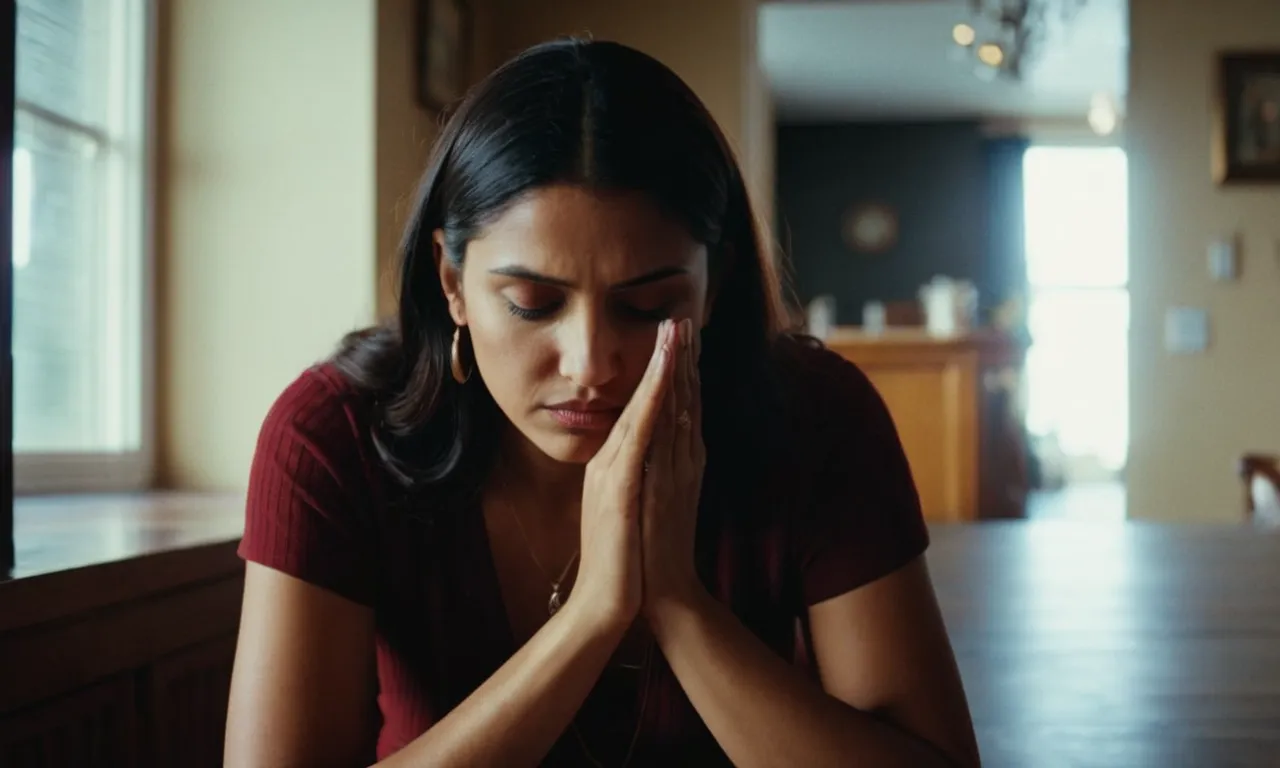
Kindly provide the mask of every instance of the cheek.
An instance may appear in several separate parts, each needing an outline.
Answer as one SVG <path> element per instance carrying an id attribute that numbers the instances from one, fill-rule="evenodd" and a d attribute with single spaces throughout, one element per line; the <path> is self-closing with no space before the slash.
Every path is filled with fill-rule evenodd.
<path id="1" fill-rule="evenodd" d="M 476 358 L 485 368 L 491 379 L 496 374 L 509 376 L 536 366 L 538 359 L 546 356 L 546 342 L 531 334 L 523 333 L 515 323 L 499 319 L 499 323 L 470 323 L 469 328 Z"/>
<path id="2" fill-rule="evenodd" d="M 556 373 L 556 350 L 553 340 L 534 325 L 512 317 L 504 309 L 496 312 L 470 312 L 468 326 L 476 363 L 493 397 L 509 415 L 514 416 L 521 402 L 530 398 L 537 392 L 543 382 Z"/>

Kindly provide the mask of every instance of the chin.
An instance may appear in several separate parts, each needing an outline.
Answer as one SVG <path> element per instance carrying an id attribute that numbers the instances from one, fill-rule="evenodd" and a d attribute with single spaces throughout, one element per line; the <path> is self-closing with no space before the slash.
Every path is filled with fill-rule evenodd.
<path id="1" fill-rule="evenodd" d="M 604 444 L 607 435 L 595 434 L 580 434 L 560 432 L 553 434 L 539 435 L 538 439 L 533 441 L 538 448 L 550 458 L 556 461 L 569 464 L 585 464 L 591 460 Z"/>

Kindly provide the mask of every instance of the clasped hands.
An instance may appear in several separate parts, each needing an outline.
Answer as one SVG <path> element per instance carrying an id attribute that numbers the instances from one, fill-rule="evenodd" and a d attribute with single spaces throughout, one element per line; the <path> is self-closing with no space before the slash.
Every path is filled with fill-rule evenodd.
<path id="1" fill-rule="evenodd" d="M 705 451 L 701 431 L 702 406 L 697 361 L 700 350 L 693 322 L 664 320 L 656 334 L 654 352 L 641 382 L 600 450 L 587 465 L 584 483 L 581 543 L 582 560 L 573 595 L 592 602 L 592 612 L 624 627 L 642 612 L 650 621 L 664 606 L 686 604 L 705 593 L 695 570 L 694 549 L 698 505 L 705 463 Z"/>

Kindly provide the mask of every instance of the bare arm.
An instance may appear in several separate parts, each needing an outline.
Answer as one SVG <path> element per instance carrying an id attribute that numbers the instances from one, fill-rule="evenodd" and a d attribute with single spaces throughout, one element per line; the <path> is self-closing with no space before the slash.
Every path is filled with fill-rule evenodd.
<path id="1" fill-rule="evenodd" d="M 596 682 L 625 632 L 625 627 L 612 627 L 594 618 L 586 608 L 570 599 L 565 608 L 553 617 L 491 677 L 448 716 L 402 750 L 378 765 L 390 768 L 408 768 L 420 766 L 533 766 L 539 764 L 566 728 Z"/>
<path id="2" fill-rule="evenodd" d="M 230 766 L 352 766 L 367 755 L 372 736 L 375 687 L 373 618 L 371 609 L 284 574 L 251 562 L 247 568 L 245 598 L 233 677 L 224 762 Z M 379 766 L 536 765 L 562 733 L 596 681 L 625 630 L 594 619 L 579 601 L 571 600 L 496 673 L 443 720 Z"/>
<path id="3" fill-rule="evenodd" d="M 371 751 L 376 678 L 374 659 L 374 622 L 372 609 L 280 572 L 249 561 L 246 571 L 244 598 L 232 680 L 223 763 L 228 766 L 352 765 Z"/>
<path id="4" fill-rule="evenodd" d="M 671 600 L 649 615 L 660 646 L 687 695 L 725 752 L 738 766 L 830 766 L 867 765 L 913 768 L 979 765 L 979 759 L 961 683 L 923 562 L 917 561 L 866 586 L 811 607 L 810 616 L 815 653 L 824 689 L 820 689 L 748 631 L 727 608 L 700 590 L 689 599 Z"/>

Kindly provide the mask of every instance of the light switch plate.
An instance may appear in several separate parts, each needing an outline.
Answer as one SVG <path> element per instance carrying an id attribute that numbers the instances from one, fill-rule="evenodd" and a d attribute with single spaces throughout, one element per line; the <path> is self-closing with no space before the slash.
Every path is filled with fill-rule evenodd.
<path id="1" fill-rule="evenodd" d="M 1219 282 L 1234 281 L 1239 277 L 1240 259 L 1238 241 L 1233 237 L 1222 237 L 1211 242 L 1207 250 L 1209 273 L 1212 279 Z"/>
<path id="2" fill-rule="evenodd" d="M 1167 351 L 1174 354 L 1197 354 L 1207 350 L 1209 338 L 1208 316 L 1206 310 L 1194 307 L 1170 307 L 1167 311 L 1165 321 L 1165 346 Z"/>

